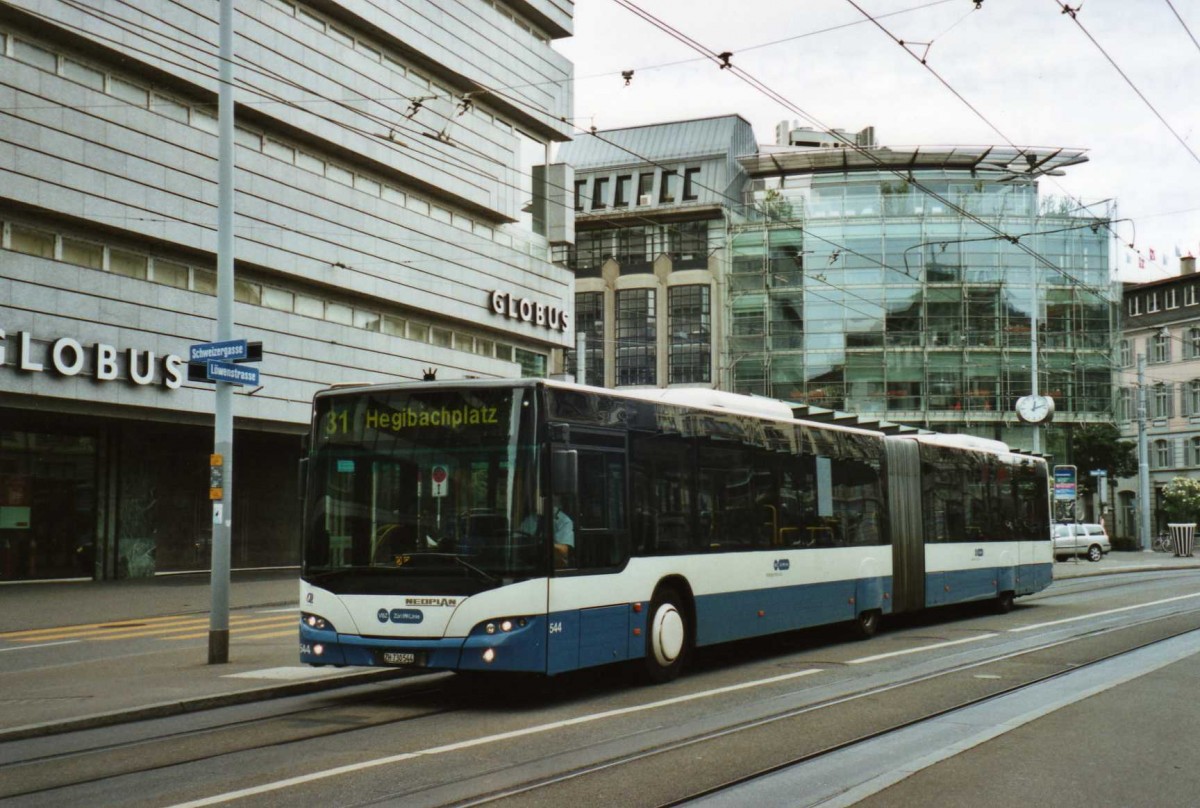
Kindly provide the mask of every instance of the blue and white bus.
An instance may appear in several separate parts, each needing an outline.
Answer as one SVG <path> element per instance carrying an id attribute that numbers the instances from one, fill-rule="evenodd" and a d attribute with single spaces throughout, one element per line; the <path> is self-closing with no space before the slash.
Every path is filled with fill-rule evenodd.
<path id="1" fill-rule="evenodd" d="M 316 395 L 305 475 L 304 549 L 301 591 L 300 661 L 315 665 L 396 666 L 441 670 L 558 673 L 626 660 L 640 660 L 654 682 L 675 678 L 693 647 L 844 621 L 866 637 L 874 633 L 882 616 L 966 601 L 992 600 L 1001 609 L 1051 583 L 1052 557 L 1047 470 L 1042 458 L 1014 452 L 998 441 L 931 434 L 896 435 L 796 418 L 784 403 L 705 390 L 614 391 L 544 380 L 417 383 L 332 389 Z"/>

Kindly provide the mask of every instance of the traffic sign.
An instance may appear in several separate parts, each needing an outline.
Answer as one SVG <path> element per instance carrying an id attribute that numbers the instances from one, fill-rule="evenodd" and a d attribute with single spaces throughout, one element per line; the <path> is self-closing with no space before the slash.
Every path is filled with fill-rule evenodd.
<path id="1" fill-rule="evenodd" d="M 249 352 L 247 340 L 242 339 L 224 341 L 192 345 L 189 349 L 189 362 L 196 363 L 202 363 L 214 360 L 223 361 L 232 361 L 248 358 Z"/>
<path id="2" fill-rule="evenodd" d="M 1077 469 L 1074 465 L 1057 465 L 1053 467 L 1054 487 L 1054 501 L 1076 501 Z"/>
<path id="3" fill-rule="evenodd" d="M 207 378 L 212 381 L 219 381 L 242 385 L 258 386 L 260 377 L 258 369 L 230 362 L 210 361 L 207 364 Z"/>
<path id="4" fill-rule="evenodd" d="M 448 472 L 447 467 L 440 465 L 435 465 L 432 469 L 431 475 L 432 487 L 431 496 L 435 498 L 440 498 L 446 496 L 447 492 Z"/>

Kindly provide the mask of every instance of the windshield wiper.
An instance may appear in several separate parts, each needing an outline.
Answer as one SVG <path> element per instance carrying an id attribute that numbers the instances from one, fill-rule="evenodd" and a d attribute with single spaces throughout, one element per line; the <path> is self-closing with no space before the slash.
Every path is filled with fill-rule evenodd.
<path id="1" fill-rule="evenodd" d="M 495 583 L 499 581 L 488 573 L 465 560 L 459 555 L 456 554 L 451 556 L 456 562 L 465 568 L 477 574 L 488 583 Z"/>

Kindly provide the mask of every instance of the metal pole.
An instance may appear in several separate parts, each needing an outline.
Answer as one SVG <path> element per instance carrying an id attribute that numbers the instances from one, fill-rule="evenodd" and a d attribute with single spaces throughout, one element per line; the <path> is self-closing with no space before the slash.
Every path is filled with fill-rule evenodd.
<path id="1" fill-rule="evenodd" d="M 576 382 L 582 384 L 586 384 L 586 332 L 580 328 L 578 323 L 576 323 Z"/>
<path id="2" fill-rule="evenodd" d="M 232 339 L 234 281 L 234 110 L 233 87 L 233 0 L 219 0 L 219 100 L 217 302 L 216 341 Z M 215 387 L 214 453 L 223 459 L 222 498 L 213 501 L 213 536 L 211 550 L 211 602 L 208 656 L 209 665 L 229 662 L 229 612 L 230 544 L 233 503 L 233 438 L 232 383 L 217 381 Z"/>
<path id="3" fill-rule="evenodd" d="M 1139 526 L 1138 540 L 1139 548 L 1145 550 L 1151 548 L 1151 511 L 1148 448 L 1146 425 L 1147 412 L 1145 378 L 1145 354 L 1137 354 L 1137 382 L 1138 390 L 1137 413 L 1138 435 L 1138 480 Z"/>
<path id="4" fill-rule="evenodd" d="M 1032 310 L 1031 315 L 1031 395 L 1035 397 L 1039 396 L 1038 361 L 1038 323 L 1040 304 L 1038 270 L 1036 261 L 1037 249 L 1036 235 L 1037 219 L 1037 204 L 1036 183 L 1030 180 L 1031 240 L 1033 240 L 1032 253 L 1030 257 Z M 1032 451 L 1036 454 L 1041 454 L 1041 424 L 1033 424 Z"/>

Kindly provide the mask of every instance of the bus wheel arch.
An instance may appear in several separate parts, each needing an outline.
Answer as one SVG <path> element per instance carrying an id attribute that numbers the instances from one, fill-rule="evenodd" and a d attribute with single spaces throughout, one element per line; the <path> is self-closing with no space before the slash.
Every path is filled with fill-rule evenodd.
<path id="1" fill-rule="evenodd" d="M 653 683 L 665 683 L 678 677 L 695 643 L 695 614 L 691 591 L 684 578 L 672 577 L 659 582 L 654 593 L 647 616 L 644 667 L 647 678 Z"/>

